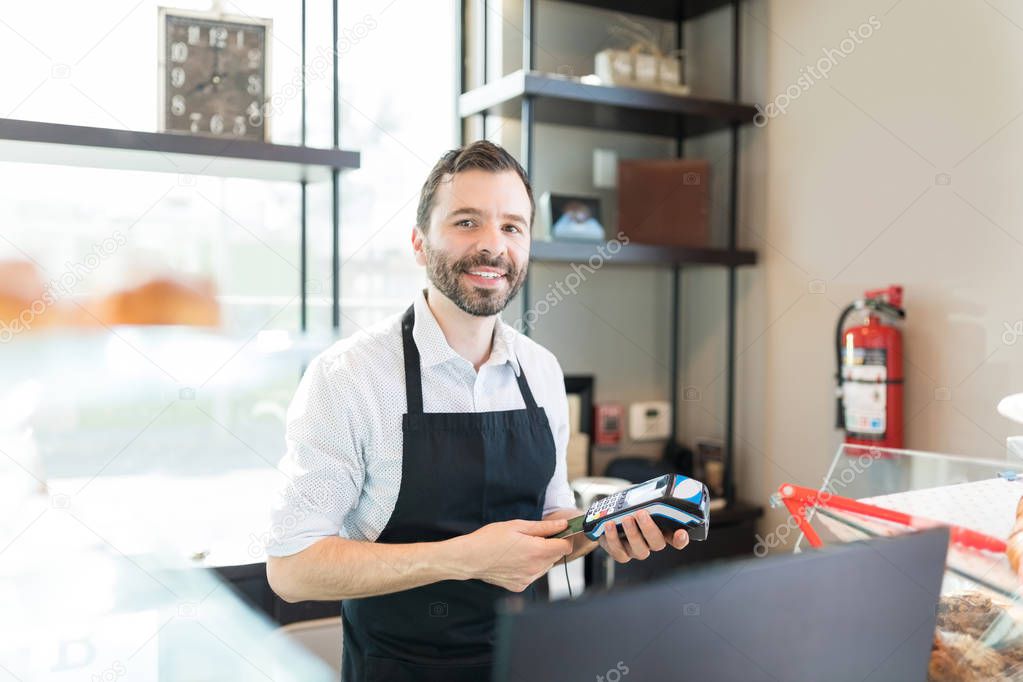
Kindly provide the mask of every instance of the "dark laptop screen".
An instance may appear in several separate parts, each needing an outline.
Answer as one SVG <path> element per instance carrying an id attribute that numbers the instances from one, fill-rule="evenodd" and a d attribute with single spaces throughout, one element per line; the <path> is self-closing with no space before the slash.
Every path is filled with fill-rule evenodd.
<path id="1" fill-rule="evenodd" d="M 717 564 L 680 572 L 666 579 L 567 602 L 519 604 L 511 598 L 500 615 L 494 682 L 626 680 L 691 680 L 703 682 L 722 680 L 836 681 L 841 680 L 926 680 L 949 533 L 940 529 L 921 533 L 836 546 L 819 551 Z"/>

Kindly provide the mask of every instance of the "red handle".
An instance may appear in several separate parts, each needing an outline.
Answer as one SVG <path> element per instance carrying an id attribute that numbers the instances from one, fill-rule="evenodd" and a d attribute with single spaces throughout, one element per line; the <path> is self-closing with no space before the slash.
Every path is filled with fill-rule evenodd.
<path id="1" fill-rule="evenodd" d="M 902 303 L 903 287 L 900 285 L 892 285 L 888 287 L 865 291 L 864 297 L 869 299 L 882 297 L 893 306 L 897 308 L 902 308 Z"/>
<path id="2" fill-rule="evenodd" d="M 823 507 L 855 513 L 895 523 L 916 529 L 944 526 L 949 527 L 951 542 L 965 546 L 1004 554 L 1007 546 L 1005 541 L 967 528 L 943 523 L 839 496 L 827 492 L 790 484 L 783 484 L 779 489 L 779 494 L 787 508 L 813 547 L 820 547 L 822 543 L 812 527 L 808 533 L 809 524 L 805 518 L 805 511 L 811 507 Z"/>

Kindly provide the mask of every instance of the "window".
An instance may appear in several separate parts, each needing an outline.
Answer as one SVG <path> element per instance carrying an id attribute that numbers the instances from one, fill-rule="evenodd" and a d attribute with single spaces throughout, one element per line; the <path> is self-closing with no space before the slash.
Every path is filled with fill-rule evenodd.
<path id="1" fill-rule="evenodd" d="M 92 374 L 103 390 L 70 380 L 60 396 L 39 395 L 35 416 L 20 424 L 0 423 L 0 439 L 16 458 L 31 458 L 37 449 L 52 491 L 92 491 L 95 504 L 108 492 L 92 478 L 144 476 L 151 482 L 235 474 L 236 490 L 258 509 L 267 505 L 264 491 L 284 450 L 284 412 L 303 367 L 248 367 L 257 333 L 299 329 L 301 195 L 299 184 L 92 168 L 84 150 L 68 150 L 68 166 L 0 161 L 0 259 L 34 260 L 50 280 L 86 258 L 96 244 L 118 233 L 126 238 L 94 268 L 83 269 L 69 295 L 76 300 L 99 295 L 164 270 L 214 279 L 234 347 L 217 346 L 224 368 L 208 386 L 168 371 L 125 335 L 112 338 L 110 348 L 71 341 L 62 363 L 73 372 L 87 362 L 109 362 L 121 370 L 135 362 L 146 381 L 118 386 Z M 405 307 L 425 277 L 412 258 L 409 242 L 420 187 L 435 160 L 455 143 L 454 3 L 341 1 L 340 41 L 342 147 L 362 152 L 362 168 L 342 175 L 342 334 L 347 335 Z M 157 129 L 157 1 L 84 3 L 65 0 L 40 4 L 21 3 L 0 21 L 0 62 L 9 65 L 0 95 L 0 117 L 141 131 Z M 273 19 L 270 92 L 281 95 L 272 110 L 271 135 L 274 143 L 299 144 L 301 137 L 301 98 L 292 94 L 300 74 L 301 34 L 299 4 L 264 1 L 222 2 L 225 12 Z M 307 145 L 331 145 L 330 2 L 309 1 L 307 23 Z M 330 182 L 308 185 L 308 275 L 310 330 L 327 333 L 330 327 L 331 255 Z M 190 365 L 217 365 L 182 340 L 178 359 Z M 3 396 L 32 397 L 30 381 Z M 208 10 L 207 2 L 177 2 L 182 9 Z M 0 346 L 0 361 L 14 362 L 13 352 Z M 308 68 L 316 58 L 329 61 L 326 70 Z M 214 500 L 191 500 L 212 514 Z M 260 483 L 244 476 L 263 471 Z"/>

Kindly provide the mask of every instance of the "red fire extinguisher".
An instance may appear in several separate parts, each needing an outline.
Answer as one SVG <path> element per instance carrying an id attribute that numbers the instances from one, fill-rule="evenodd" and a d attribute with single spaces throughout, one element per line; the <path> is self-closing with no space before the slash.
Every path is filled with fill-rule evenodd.
<path id="1" fill-rule="evenodd" d="M 845 443 L 871 447 L 904 448 L 902 333 L 894 324 L 905 317 L 902 301 L 902 286 L 893 285 L 885 289 L 867 291 L 863 298 L 852 303 L 841 312 L 836 329 L 837 378 L 837 427 L 845 430 Z M 864 324 L 845 328 L 846 320 L 852 313 L 865 310 L 867 314 Z"/>

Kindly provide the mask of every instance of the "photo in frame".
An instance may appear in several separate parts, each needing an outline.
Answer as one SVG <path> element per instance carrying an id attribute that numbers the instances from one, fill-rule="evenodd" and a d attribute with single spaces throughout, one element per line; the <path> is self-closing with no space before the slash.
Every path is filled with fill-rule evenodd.
<path id="1" fill-rule="evenodd" d="M 599 197 L 561 194 L 547 192 L 541 196 L 541 219 L 538 223 L 539 230 L 534 231 L 534 238 L 544 240 L 567 241 L 600 242 L 606 239 L 605 230 L 601 220 L 600 202 Z"/>

